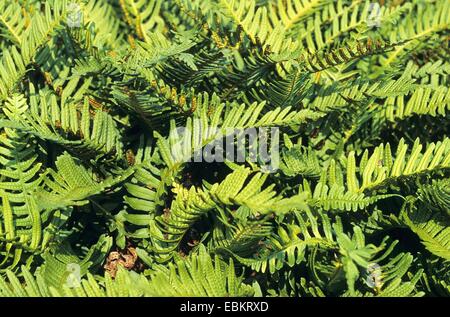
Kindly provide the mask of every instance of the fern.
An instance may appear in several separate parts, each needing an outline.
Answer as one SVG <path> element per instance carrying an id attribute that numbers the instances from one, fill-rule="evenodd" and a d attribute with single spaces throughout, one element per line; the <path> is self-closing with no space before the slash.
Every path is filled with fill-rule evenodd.
<path id="1" fill-rule="evenodd" d="M 0 296 L 274 296 L 355 297 L 449 296 L 449 210 L 450 142 L 448 138 L 449 89 L 448 34 L 450 6 L 449 1 L 287 0 L 100 0 L 70 1 L 0 0 Z"/>
<path id="2" fill-rule="evenodd" d="M 14 120 L 14 122 L 3 120 L 3 125 L 11 127 L 35 136 L 41 139 L 53 142 L 62 146 L 76 155 L 91 157 L 101 157 L 116 154 L 115 159 L 121 159 L 116 155 L 122 153 L 122 147 L 116 146 L 120 135 L 116 125 L 112 118 L 102 111 L 96 111 L 93 120 L 88 98 L 85 98 L 82 109 L 78 110 L 77 104 L 64 104 L 60 107 L 53 95 L 49 98 L 43 97 L 38 99 L 36 103 L 29 113 L 27 112 L 17 113 L 17 109 L 23 108 L 24 104 L 27 100 L 20 98 L 6 104 L 3 111 L 6 112 L 7 117 Z M 80 140 L 73 140 L 72 135 L 78 135 Z M 60 129 L 64 132 L 60 134 Z M 81 114 L 81 120 L 78 118 Z"/>
<path id="3" fill-rule="evenodd" d="M 81 166 L 69 155 L 66 153 L 57 158 L 55 162 L 58 171 L 50 170 L 47 172 L 48 177 L 44 183 L 44 189 L 37 192 L 36 195 L 42 203 L 39 204 L 42 209 L 52 210 L 69 206 L 87 204 L 87 199 L 92 196 L 97 195 L 118 184 L 125 181 L 133 172 L 133 170 L 124 171 L 123 174 L 116 177 L 111 176 L 98 182 L 92 179 L 88 172 Z"/>
<path id="4" fill-rule="evenodd" d="M 78 287 L 72 288 L 62 285 L 55 286 L 45 281 L 45 277 L 50 275 L 44 271 L 39 271 L 34 277 L 26 267 L 22 268 L 25 283 L 21 284 L 19 280 L 11 271 L 7 271 L 7 281 L 0 276 L 1 296 L 23 296 L 35 297 L 39 296 L 52 297 L 68 296 L 72 297 L 137 296 L 209 296 L 213 297 L 226 296 L 250 296 L 254 293 L 251 286 L 243 284 L 241 279 L 235 275 L 234 268 L 232 260 L 227 266 L 216 257 L 214 263 L 205 250 L 201 249 L 198 257 L 191 259 L 188 263 L 180 262 L 167 268 L 157 268 L 151 274 L 149 279 L 126 271 L 121 269 L 116 279 L 112 280 L 110 276 L 106 275 L 103 283 L 97 280 L 89 273 L 86 279 L 83 279 Z"/>
<path id="5" fill-rule="evenodd" d="M 6 51 L 0 62 L 0 76 L 1 80 L 0 91 L 0 100 L 2 101 L 8 97 L 15 87 L 17 83 L 25 74 L 26 68 L 31 62 L 40 47 L 46 43 L 47 37 L 57 30 L 62 24 L 66 8 L 66 1 L 54 1 L 46 3 L 45 13 L 41 13 L 34 15 L 30 23 L 30 27 L 23 33 L 21 42 L 20 53 L 14 45 L 10 50 Z"/>
<path id="6" fill-rule="evenodd" d="M 409 209 L 405 209 L 404 218 L 406 224 L 421 240 L 427 249 L 432 253 L 442 258 L 447 260 L 450 258 L 449 247 L 450 242 L 448 236 L 449 229 L 448 226 L 448 219 L 439 214 L 432 214 L 423 207 L 419 205 L 418 207 L 414 206 Z"/>

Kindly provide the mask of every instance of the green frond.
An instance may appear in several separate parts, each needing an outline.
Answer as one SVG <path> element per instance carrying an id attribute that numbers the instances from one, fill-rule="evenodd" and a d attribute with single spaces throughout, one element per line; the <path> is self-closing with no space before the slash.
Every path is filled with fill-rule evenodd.
<path id="1" fill-rule="evenodd" d="M 264 189 L 262 187 L 268 176 L 258 173 L 250 178 L 250 170 L 241 168 L 227 176 L 223 182 L 214 184 L 207 190 L 198 189 L 194 186 L 188 189 L 175 183 L 173 190 L 176 196 L 171 205 L 167 214 L 164 214 L 156 218 L 161 237 L 155 238 L 161 241 L 162 245 L 157 247 L 157 253 L 173 255 L 172 252 L 177 249 L 181 241 L 191 226 L 209 212 L 215 210 L 219 210 L 226 206 L 240 205 L 249 208 L 250 212 L 255 215 L 266 214 L 273 212 L 283 213 L 296 208 L 306 208 L 304 201 L 304 197 L 301 195 L 289 198 L 276 197 L 272 185 Z"/>
<path id="2" fill-rule="evenodd" d="M 20 48 L 20 52 L 14 45 L 10 50 L 6 50 L 0 61 L 0 101 L 4 101 L 13 91 L 18 82 L 25 74 L 27 66 L 32 62 L 39 49 L 48 41 L 49 36 L 61 27 L 66 13 L 66 8 L 67 4 L 66 0 L 60 1 L 50 1 L 45 3 L 45 8 L 44 13 L 37 12 L 31 17 L 30 25 L 23 33 Z"/>
<path id="3" fill-rule="evenodd" d="M 290 176 L 302 175 L 302 176 L 314 178 L 318 178 L 322 172 L 322 168 L 316 155 L 311 148 L 304 148 L 297 146 L 292 147 L 283 151 L 281 155 L 281 162 L 280 169 L 285 175 Z"/>
<path id="4" fill-rule="evenodd" d="M 436 296 L 450 296 L 450 284 L 446 281 L 448 281 L 449 268 L 450 263 L 449 262 L 438 257 L 434 257 L 426 260 L 426 263 L 420 284 L 422 284 L 425 291 Z"/>
<path id="5" fill-rule="evenodd" d="M 435 143 L 431 143 L 424 147 L 417 138 L 412 148 L 410 154 L 407 154 L 408 146 L 402 139 L 397 148 L 395 157 L 392 156 L 390 145 L 381 145 L 376 148 L 373 153 L 369 156 L 367 150 L 364 154 L 359 165 L 359 177 L 357 177 L 356 170 L 355 154 L 352 151 L 347 158 L 347 184 L 349 191 L 356 192 L 361 192 L 378 186 L 382 183 L 392 179 L 442 169 L 448 168 L 450 161 L 449 142 L 448 138 L 444 138 L 443 140 Z"/>
<path id="6" fill-rule="evenodd" d="M 450 108 L 448 46 L 450 6 L 449 0 L 117 0 L 0 0 L 0 296 L 104 297 L 119 296 L 304 296 L 325 297 L 450 296 L 450 266 L 450 149 L 448 115 Z"/>
<path id="7" fill-rule="evenodd" d="M 83 13 L 83 22 L 87 25 L 94 26 L 94 34 L 92 41 L 92 45 L 99 48 L 107 46 L 116 49 L 123 43 L 123 35 L 120 29 L 120 23 L 115 9 L 111 4 L 104 0 L 91 0 L 84 5 L 82 4 L 80 9 Z"/>
<path id="8" fill-rule="evenodd" d="M 219 0 L 220 12 L 233 22 L 235 29 L 240 28 L 249 38 L 253 44 L 264 43 L 270 32 L 267 8 L 265 7 L 256 8 L 256 0 L 242 1 L 235 1 Z"/>
<path id="9" fill-rule="evenodd" d="M 39 273 L 49 287 L 50 286 L 59 289 L 65 286 L 72 287 L 79 287 L 77 279 L 72 280 L 71 274 L 76 274 L 75 278 L 80 278 L 84 276 L 91 270 L 102 263 L 111 247 L 112 243 L 112 239 L 110 237 L 100 236 L 98 242 L 89 248 L 87 252 L 81 257 L 67 244 L 63 244 L 57 248 L 52 252 L 45 252 L 42 256 L 45 261 L 44 265 L 39 268 Z"/>
<path id="10" fill-rule="evenodd" d="M 20 10 L 22 9 L 18 3 L 14 3 L 8 2 L 4 0 L 0 2 L 0 12 L 2 12 L 0 16 L 0 28 L 2 36 L 7 39 L 12 43 L 20 47 L 22 40 L 22 34 L 26 29 L 29 23 L 29 19 L 27 22 L 27 14 L 25 10 Z"/>
<path id="11" fill-rule="evenodd" d="M 441 210 L 449 215 L 450 215 L 450 179 L 443 179 L 441 180 L 432 180 L 432 184 L 419 184 L 418 197 L 427 207 L 436 210 Z"/>
<path id="12" fill-rule="evenodd" d="M 161 241 L 156 247 L 156 251 L 160 254 L 168 256 L 173 256 L 173 252 L 178 248 L 181 241 L 191 226 L 209 211 L 214 209 L 215 205 L 211 198 L 201 191 L 196 189 L 195 187 L 191 187 L 189 190 L 180 186 L 175 186 L 173 189 L 176 195 L 175 201 L 173 201 L 167 214 L 164 214 L 156 218 L 156 223 L 161 233 L 162 233 L 160 237 L 156 237 L 156 239 Z"/>
<path id="13" fill-rule="evenodd" d="M 132 181 L 126 183 L 125 185 L 128 195 L 124 197 L 124 201 L 130 206 L 133 211 L 129 210 L 123 216 L 128 223 L 138 226 L 145 226 L 149 224 L 154 217 L 157 207 L 163 205 L 163 196 L 166 192 L 166 185 L 160 178 L 160 171 L 155 167 L 150 164 L 144 163 L 137 167 Z"/>
<path id="14" fill-rule="evenodd" d="M 226 249 L 229 252 L 241 263 L 250 267 L 259 272 L 264 272 L 268 271 L 273 274 L 274 272 L 283 268 L 287 264 L 290 268 L 304 260 L 307 247 L 312 247 L 317 246 L 323 248 L 333 249 L 336 248 L 336 242 L 333 236 L 332 229 L 329 218 L 322 213 L 320 220 L 316 220 L 310 212 L 306 212 L 306 217 L 297 212 L 295 214 L 298 224 L 278 227 L 278 231 L 267 239 L 262 246 L 263 248 L 255 258 L 246 258 L 239 256 L 230 250 Z M 319 223 L 322 225 L 323 234 L 319 229 Z"/>
<path id="15" fill-rule="evenodd" d="M 406 102 L 404 96 L 393 97 L 386 99 L 386 104 L 387 106 L 385 112 L 387 119 L 391 121 L 396 121 L 399 119 L 403 119 L 413 115 L 429 115 L 434 117 L 437 116 L 445 116 L 450 106 L 450 95 L 449 90 L 445 87 L 440 86 L 436 87 L 418 87 Z"/>
<path id="16" fill-rule="evenodd" d="M 0 252 L 2 259 L 0 262 L 0 266 L 16 266 L 19 262 L 23 249 L 33 252 L 36 252 L 42 241 L 42 229 L 43 225 L 40 211 L 37 206 L 37 202 L 33 194 L 36 189 L 42 184 L 42 178 L 39 174 L 42 168 L 42 163 L 39 162 L 36 140 L 31 136 L 6 128 L 0 138 L 0 194 L 2 202 L 0 222 L 0 232 L 1 244 L 6 248 Z M 23 102 L 18 98 L 14 98 L 18 112 L 25 112 L 27 109 Z"/>
<path id="17" fill-rule="evenodd" d="M 379 195 L 367 196 L 360 192 L 346 191 L 346 187 L 334 184 L 329 187 L 325 184 L 320 182 L 315 187 L 313 193 L 308 187 L 308 194 L 307 203 L 312 207 L 319 207 L 326 211 L 330 210 L 351 211 L 355 212 L 375 203 L 379 200 L 391 197 L 391 195 Z"/>
<path id="18" fill-rule="evenodd" d="M 414 7 L 413 12 L 400 22 L 398 26 L 398 32 L 391 34 L 390 38 L 391 42 L 397 42 L 399 36 L 404 39 L 408 39 L 409 41 L 397 47 L 393 52 L 389 53 L 387 57 L 382 59 L 382 62 L 386 67 L 395 62 L 399 59 L 413 47 L 423 41 L 428 37 L 432 36 L 437 33 L 447 30 L 450 22 L 449 18 L 450 6 L 446 1 L 438 1 L 428 5 L 428 4 L 417 2 Z M 415 18 L 420 15 L 420 19 Z"/>
<path id="19" fill-rule="evenodd" d="M 312 14 L 321 6 L 328 5 L 331 1 L 317 0 L 291 0 L 284 2 L 280 0 L 270 8 L 270 16 L 272 24 L 275 26 L 281 22 L 284 28 L 287 30 L 293 29 L 299 23 L 308 18 Z"/>
<path id="20" fill-rule="evenodd" d="M 262 238 L 263 239 L 270 235 L 273 227 L 268 223 L 256 221 L 249 221 L 243 224 L 239 223 L 236 226 L 232 225 L 217 226 L 214 228 L 213 235 L 209 249 L 213 252 L 225 255 L 226 256 L 228 252 L 241 256 L 247 256 L 259 249 Z"/>
<path id="21" fill-rule="evenodd" d="M 125 22 L 129 25 L 136 35 L 139 38 L 146 41 L 150 32 L 160 30 L 164 27 L 164 19 L 159 14 L 162 2 L 162 0 L 153 0 L 149 2 L 138 0 L 121 0 L 120 3 Z"/>
<path id="22" fill-rule="evenodd" d="M 170 264 L 168 268 L 162 267 L 150 276 L 151 282 L 148 288 L 148 292 L 157 296 L 191 296 L 195 297 L 200 296 L 218 297 L 229 296 L 253 296 L 253 289 L 249 286 L 242 283 L 242 279 L 235 275 L 234 265 L 231 258 L 227 266 L 216 256 L 213 263 L 205 248 L 201 246 L 198 256 L 192 258 L 187 261 L 177 261 L 174 265 Z"/>
<path id="23" fill-rule="evenodd" d="M 403 218 L 406 224 L 420 239 L 428 251 L 446 260 L 450 260 L 450 229 L 448 216 L 446 217 L 439 213 L 433 213 L 426 209 L 422 204 L 418 206 L 411 206 L 411 208 L 406 208 L 403 214 Z"/>
<path id="24" fill-rule="evenodd" d="M 407 274 L 408 270 L 412 264 L 413 258 L 411 254 L 399 254 L 386 264 L 380 267 L 380 273 L 381 282 L 376 291 L 378 297 L 398 297 L 419 296 L 423 296 L 423 292 L 416 292 L 417 284 L 423 271 L 419 270 L 411 277 L 404 282 L 404 278 Z M 374 288 L 377 288 L 376 284 Z"/>
<path id="25" fill-rule="evenodd" d="M 56 170 L 50 169 L 47 172 L 47 177 L 44 182 L 44 187 L 36 192 L 35 194 L 38 199 L 40 208 L 46 210 L 53 210 L 63 208 L 70 206 L 81 206 L 87 203 L 89 198 L 104 192 L 126 181 L 134 172 L 133 168 L 123 171 L 119 176 L 110 176 L 105 179 L 100 179 L 96 180 L 93 175 L 75 160 L 68 153 L 64 153 L 55 160 Z"/>
<path id="26" fill-rule="evenodd" d="M 159 296 L 184 297 L 189 296 L 232 297 L 253 295 L 253 288 L 243 283 L 241 278 L 236 276 L 232 259 L 227 265 L 216 256 L 213 261 L 204 248 L 200 248 L 199 257 L 193 257 L 186 261 L 179 261 L 175 264 L 170 264 L 169 268 L 163 267 L 155 268 L 148 279 L 133 272 L 128 272 L 123 269 L 119 270 L 117 276 L 113 281 L 109 275 L 105 275 L 104 282 L 97 281 L 90 273 L 77 285 L 54 284 L 44 279 L 52 273 L 41 270 L 33 276 L 26 267 L 22 267 L 24 278 L 23 284 L 11 271 L 7 271 L 7 280 L 0 276 L 0 296 L 28 296 L 32 297 L 36 296 L 57 297 L 65 296 L 72 297 L 102 297 L 107 296 L 112 297 Z"/>
<path id="27" fill-rule="evenodd" d="M 54 95 L 44 93 L 42 96 L 30 99 L 30 111 L 23 111 L 19 114 L 18 109 L 25 106 L 26 102 L 24 98 L 18 97 L 14 99 L 8 100 L 3 109 L 10 121 L 2 120 L 2 124 L 19 130 L 25 133 L 33 135 L 37 138 L 50 141 L 60 145 L 74 154 L 81 157 L 87 157 L 96 158 L 109 155 L 118 160 L 121 159 L 120 155 L 122 151 L 120 140 L 121 137 L 114 119 L 104 111 L 92 110 L 88 97 L 85 97 L 82 106 L 75 103 L 66 102 L 66 93 L 70 94 L 69 89 L 63 91 L 61 106 Z M 78 81 L 75 81 L 72 86 L 76 85 Z M 73 136 L 76 136 L 75 141 Z"/>

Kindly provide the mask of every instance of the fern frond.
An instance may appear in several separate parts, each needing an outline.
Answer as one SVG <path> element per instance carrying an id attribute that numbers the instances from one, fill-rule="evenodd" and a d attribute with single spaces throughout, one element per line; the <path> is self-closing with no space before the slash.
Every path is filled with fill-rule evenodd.
<path id="1" fill-rule="evenodd" d="M 306 177 L 317 178 L 319 177 L 322 171 L 319 161 L 317 157 L 311 148 L 302 148 L 298 146 L 294 146 L 289 149 L 282 152 L 281 156 L 281 160 L 280 169 L 285 175 L 290 176 L 302 175 Z"/>
<path id="2" fill-rule="evenodd" d="M 296 212 L 295 215 L 299 225 L 290 225 L 286 227 L 281 226 L 278 228 L 277 235 L 272 235 L 265 243 L 260 256 L 253 258 L 245 258 L 237 255 L 230 250 L 228 250 L 239 262 L 248 266 L 257 271 L 264 272 L 268 271 L 273 274 L 274 272 L 283 268 L 285 264 L 292 267 L 304 260 L 306 250 L 308 246 L 319 246 L 325 248 L 332 249 L 336 247 L 336 242 L 333 237 L 332 230 L 329 218 L 325 215 L 321 214 L 320 222 L 318 222 L 310 212 L 306 212 L 306 217 Z M 323 223 L 322 229 L 323 233 L 319 231 L 319 223 Z M 310 228 L 306 223 L 309 222 Z"/>
<path id="3" fill-rule="evenodd" d="M 6 1 L 0 1 L 0 12 L 2 12 L 0 16 L 0 27 L 1 33 L 5 39 L 7 39 L 14 44 L 20 47 L 22 40 L 22 34 L 26 29 L 29 23 L 29 16 L 27 20 L 27 15 L 26 11 L 22 9 L 18 3 L 9 3 Z"/>
<path id="4" fill-rule="evenodd" d="M 413 12 L 398 25 L 398 33 L 391 33 L 391 42 L 397 42 L 399 36 L 404 39 L 408 39 L 411 40 L 399 46 L 385 58 L 382 59 L 383 66 L 387 66 L 393 63 L 404 55 L 410 49 L 428 37 L 443 31 L 447 30 L 450 22 L 449 18 L 450 6 L 446 1 L 436 1 L 438 2 L 428 5 L 421 3 L 416 4 Z M 415 19 L 418 15 L 421 19 Z"/>
<path id="5" fill-rule="evenodd" d="M 125 171 L 120 175 L 116 177 L 111 176 L 101 181 L 95 181 L 85 168 L 78 163 L 67 152 L 56 159 L 55 163 L 57 171 L 51 169 L 47 171 L 48 175 L 44 182 L 45 187 L 49 189 L 40 190 L 35 194 L 39 199 L 39 207 L 46 210 L 53 210 L 75 205 L 80 206 L 86 204 L 89 198 L 104 192 L 109 189 L 123 182 L 133 174 L 134 170 L 131 168 Z"/>
<path id="6" fill-rule="evenodd" d="M 390 179 L 436 170 L 448 168 L 450 162 L 449 141 L 446 137 L 444 140 L 435 143 L 431 143 L 426 147 L 424 153 L 422 150 L 423 146 L 417 138 L 409 155 L 407 154 L 408 146 L 403 140 L 399 143 L 394 159 L 391 153 L 390 145 L 385 146 L 381 145 L 374 150 L 373 154 L 370 157 L 367 150 L 362 158 L 359 168 L 360 181 L 356 174 L 356 168 L 355 155 L 352 151 L 347 158 L 347 185 L 349 190 L 355 192 L 361 192 L 365 190 L 373 188 Z"/>
<path id="7" fill-rule="evenodd" d="M 148 35 L 151 31 L 160 30 L 164 27 L 164 22 L 163 18 L 159 15 L 162 2 L 162 0 L 153 0 L 149 3 L 145 1 L 137 0 L 121 0 L 120 4 L 125 20 L 134 31 L 138 38 L 145 40 L 147 39 Z"/>
<path id="8" fill-rule="evenodd" d="M 419 184 L 418 197 L 421 201 L 429 207 L 435 210 L 441 210 L 445 212 L 450 215 L 450 179 L 443 179 L 441 180 L 432 180 L 432 184 Z"/>
<path id="9" fill-rule="evenodd" d="M 375 203 L 380 200 L 392 197 L 391 195 L 379 195 L 367 196 L 360 192 L 346 191 L 345 187 L 334 184 L 330 187 L 323 183 L 319 182 L 314 189 L 314 191 L 308 193 L 307 203 L 312 207 L 319 207 L 326 211 L 331 210 L 351 211 L 355 212 Z"/>
<path id="10" fill-rule="evenodd" d="M 39 161 L 36 141 L 32 136 L 6 128 L 0 138 L 0 196 L 2 196 L 2 204 L 0 222 L 0 227 L 4 226 L 4 230 L 0 228 L 0 235 L 6 247 L 1 249 L 0 253 L 3 259 L 0 262 L 0 266 L 9 265 L 12 267 L 16 266 L 19 262 L 23 249 L 32 252 L 36 252 L 42 241 L 42 234 L 43 220 L 35 198 L 31 195 L 42 184 L 42 178 L 39 174 L 43 164 Z M 17 112 L 23 112 L 27 111 L 26 104 L 18 97 L 14 97 L 11 102 L 17 106 Z M 12 263 L 8 263 L 11 257 L 13 258 Z"/>
<path id="11" fill-rule="evenodd" d="M 81 280 L 79 285 L 69 286 L 62 284 L 52 284 L 44 278 L 50 275 L 50 272 L 40 271 L 33 276 L 26 267 L 22 267 L 24 278 L 24 284 L 11 271 L 7 271 L 7 280 L 0 276 L 0 296 L 44 296 L 59 297 L 63 296 L 74 297 L 92 297 L 107 296 L 111 297 L 124 296 L 169 296 L 173 297 L 188 296 L 208 296 L 212 297 L 235 296 L 253 296 L 253 291 L 252 287 L 243 283 L 241 278 L 236 276 L 232 259 L 227 265 L 217 257 L 213 261 L 204 248 L 200 248 L 199 257 L 193 257 L 186 261 L 179 261 L 175 264 L 170 264 L 169 268 L 161 267 L 155 268 L 148 279 L 133 272 L 128 272 L 120 268 L 115 281 L 107 274 L 104 279 L 104 283 L 99 282 L 93 275 L 87 273 L 87 278 Z"/>
<path id="12" fill-rule="evenodd" d="M 13 91 L 18 84 L 20 79 L 24 76 L 28 65 L 32 62 L 39 49 L 48 41 L 48 37 L 55 32 L 62 26 L 66 12 L 66 0 L 60 1 L 50 1 L 45 3 L 45 8 L 44 13 L 36 12 L 31 19 L 30 26 L 23 32 L 21 42 L 20 51 L 14 46 L 5 52 L 0 61 L 0 101 L 4 101 Z"/>
<path id="13" fill-rule="evenodd" d="M 148 289 L 149 292 L 159 296 L 208 296 L 212 297 L 223 296 L 251 296 L 254 290 L 249 286 L 242 283 L 242 279 L 237 277 L 235 274 L 233 261 L 230 259 L 228 265 L 224 265 L 216 255 L 213 265 L 212 258 L 207 254 L 205 247 L 200 247 L 198 256 L 192 258 L 189 262 L 181 261 L 177 261 L 175 265 L 169 265 L 169 268 L 162 268 L 151 275 L 151 282 Z"/>
<path id="14" fill-rule="evenodd" d="M 235 28 L 242 28 L 242 29 L 252 42 L 254 44 L 264 43 L 270 31 L 267 8 L 265 7 L 256 8 L 256 0 L 242 1 L 237 1 L 233 0 L 229 1 L 224 0 L 220 0 L 219 4 L 221 11 L 226 16 L 235 24 Z"/>
<path id="15" fill-rule="evenodd" d="M 10 121 L 6 121 L 2 120 L 4 125 L 17 129 L 25 133 L 31 134 L 38 138 L 56 143 L 62 146 L 77 156 L 93 158 L 98 158 L 104 156 L 111 156 L 119 161 L 122 150 L 120 139 L 121 137 L 114 119 L 104 111 L 96 111 L 91 108 L 88 97 L 84 97 L 84 104 L 80 107 L 75 103 L 65 103 L 67 95 L 63 94 L 63 99 L 60 107 L 54 95 L 45 94 L 35 99 L 32 96 L 31 103 L 32 107 L 30 112 L 17 113 L 17 102 L 25 103 L 25 100 L 15 101 L 8 102 L 3 109 Z M 80 140 L 73 140 L 75 135 Z"/>
<path id="16" fill-rule="evenodd" d="M 444 217 L 440 214 L 433 213 L 429 211 L 424 206 L 418 205 L 420 206 L 411 206 L 411 209 L 406 208 L 403 214 L 403 218 L 410 229 L 419 237 L 426 248 L 432 253 L 446 260 L 450 260 L 450 229 L 448 219 L 448 217 Z"/>
<path id="17" fill-rule="evenodd" d="M 394 97 L 389 98 L 385 101 L 387 105 L 386 110 L 386 117 L 391 121 L 397 121 L 397 119 L 403 119 L 409 116 L 416 115 L 445 116 L 450 106 L 450 95 L 449 90 L 445 87 L 418 87 L 406 102 L 404 96 Z"/>

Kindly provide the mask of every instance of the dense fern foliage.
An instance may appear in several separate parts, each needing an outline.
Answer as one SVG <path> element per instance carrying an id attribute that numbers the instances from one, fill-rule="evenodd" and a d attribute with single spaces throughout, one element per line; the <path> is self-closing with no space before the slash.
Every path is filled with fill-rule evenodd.
<path id="1" fill-rule="evenodd" d="M 450 1 L 443 0 L 133 0 L 0 0 L 0 296 L 450 296 L 450 204 L 449 75 Z M 278 168 L 268 170 L 261 159 L 211 161 L 188 160 L 212 141 L 225 136 L 220 133 L 228 129 L 277 128 L 279 152 Z M 189 130 L 181 144 L 172 131 Z"/>

